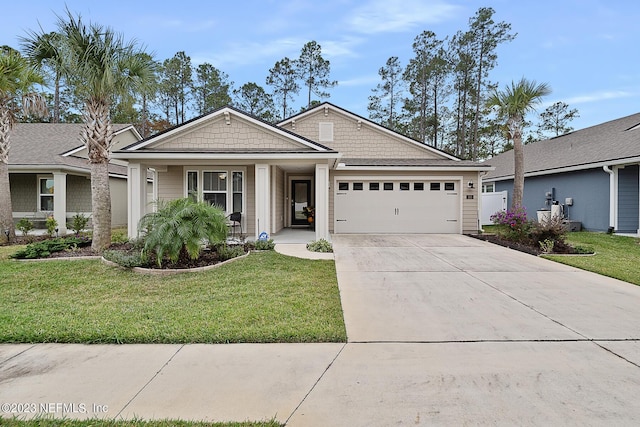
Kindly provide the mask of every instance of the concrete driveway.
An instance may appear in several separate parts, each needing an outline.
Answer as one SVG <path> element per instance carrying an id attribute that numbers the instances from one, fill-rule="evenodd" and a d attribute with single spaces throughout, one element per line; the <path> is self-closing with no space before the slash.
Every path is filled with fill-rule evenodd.
<path id="1" fill-rule="evenodd" d="M 333 237 L 335 259 L 349 342 L 290 420 L 290 425 L 589 425 L 639 425 L 640 416 L 640 298 L 639 287 L 459 235 L 337 235 Z"/>

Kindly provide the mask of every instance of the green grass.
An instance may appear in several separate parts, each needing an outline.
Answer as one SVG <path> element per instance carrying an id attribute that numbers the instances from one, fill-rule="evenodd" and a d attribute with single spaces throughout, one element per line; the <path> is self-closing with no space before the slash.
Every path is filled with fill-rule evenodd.
<path id="1" fill-rule="evenodd" d="M 283 425 L 275 421 L 255 422 L 232 422 L 220 423 L 198 422 L 170 420 L 148 421 L 137 421 L 91 420 L 65 420 L 43 419 L 26 420 L 8 419 L 0 419 L 0 425 L 8 427 L 279 427 Z"/>
<path id="2" fill-rule="evenodd" d="M 334 261 L 297 259 L 270 251 L 251 254 L 245 258 L 203 273 L 189 273 L 162 277 L 139 274 L 107 266 L 96 260 L 25 262 L 0 260 L 0 343 L 30 343 L 53 342 L 76 343 L 190 343 L 291 342 L 342 342 L 346 339 L 335 270 Z M 0 258 L 7 255 L 4 246 L 0 252 Z"/>
<path id="3" fill-rule="evenodd" d="M 640 285 L 640 239 L 603 233 L 585 232 L 576 232 L 567 234 L 567 241 L 575 246 L 589 247 L 597 253 L 592 256 L 557 256 L 549 255 L 544 257 L 554 261 L 622 280 L 633 284 Z"/>

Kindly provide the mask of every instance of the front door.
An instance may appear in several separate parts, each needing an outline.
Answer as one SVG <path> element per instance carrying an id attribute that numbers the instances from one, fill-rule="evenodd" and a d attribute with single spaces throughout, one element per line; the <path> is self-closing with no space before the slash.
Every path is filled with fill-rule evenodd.
<path id="1" fill-rule="evenodd" d="M 291 225 L 309 225 L 308 220 L 304 210 L 305 207 L 311 207 L 311 180 L 292 180 L 291 195 Z"/>

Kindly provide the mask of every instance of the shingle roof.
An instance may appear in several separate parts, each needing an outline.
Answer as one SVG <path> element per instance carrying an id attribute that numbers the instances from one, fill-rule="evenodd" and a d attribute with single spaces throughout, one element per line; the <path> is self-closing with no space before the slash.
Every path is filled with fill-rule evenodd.
<path id="1" fill-rule="evenodd" d="M 580 130 L 547 140 L 541 141 L 524 146 L 524 152 L 525 174 L 538 173 L 559 169 L 585 166 L 599 163 L 622 164 L 627 159 L 640 158 L 640 112 L 632 115 Z M 483 180 L 493 180 L 512 176 L 514 172 L 513 150 L 509 150 L 484 162 L 489 165 L 494 166 L 495 170 L 488 173 Z"/>
<path id="2" fill-rule="evenodd" d="M 53 168 L 58 167 L 62 169 L 69 167 L 90 170 L 87 159 L 73 156 L 62 156 L 62 154 L 83 145 L 79 138 L 82 124 L 25 123 L 17 123 L 10 134 L 11 147 L 9 153 L 9 170 L 18 166 L 26 167 L 31 166 L 36 167 L 49 166 Z M 115 165 L 110 165 L 111 173 L 126 174 L 126 168 Z M 112 129 L 116 132 L 130 126 L 126 124 L 114 124 Z"/>

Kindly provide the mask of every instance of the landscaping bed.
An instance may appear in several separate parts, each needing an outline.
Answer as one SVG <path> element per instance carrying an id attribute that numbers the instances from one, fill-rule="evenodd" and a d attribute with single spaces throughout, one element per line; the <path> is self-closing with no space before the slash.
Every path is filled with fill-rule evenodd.
<path id="1" fill-rule="evenodd" d="M 593 254 L 593 250 L 579 246 L 574 246 L 563 241 L 555 241 L 551 251 L 544 251 L 541 246 L 508 240 L 496 234 L 472 234 L 471 237 L 523 252 L 533 255 L 578 255 Z"/>

